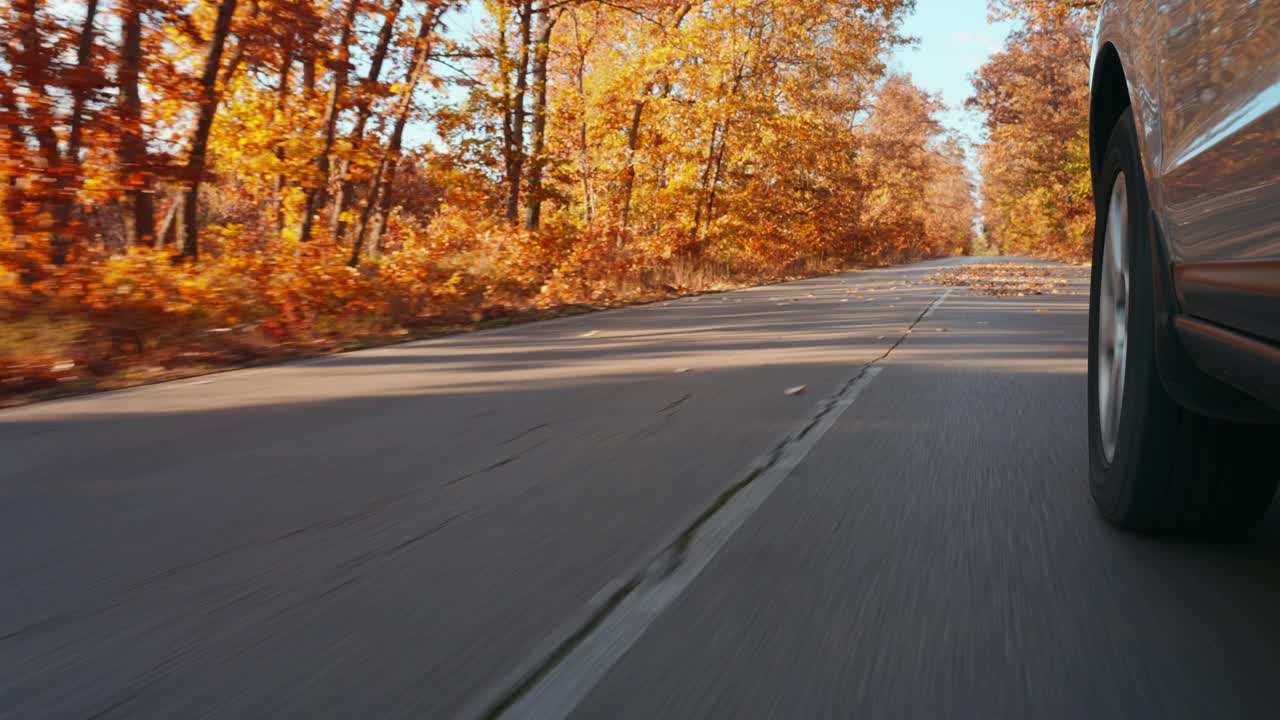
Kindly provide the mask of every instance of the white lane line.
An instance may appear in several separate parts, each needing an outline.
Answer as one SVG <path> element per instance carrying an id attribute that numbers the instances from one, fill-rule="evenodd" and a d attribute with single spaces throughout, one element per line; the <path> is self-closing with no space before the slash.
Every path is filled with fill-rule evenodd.
<path id="1" fill-rule="evenodd" d="M 609 670 L 675 600 L 679 598 L 729 540 L 803 460 L 879 373 L 882 368 L 871 364 L 836 394 L 820 405 L 814 415 L 749 473 L 743 486 L 700 524 L 686 541 L 677 543 L 648 567 L 637 584 L 628 592 L 591 628 L 558 661 L 507 705 L 491 715 L 504 718 L 567 718 Z"/>
<path id="2" fill-rule="evenodd" d="M 880 355 L 870 361 L 833 396 L 818 405 L 803 426 L 783 439 L 775 448 L 751 465 L 750 470 L 676 537 L 665 544 L 655 558 L 609 583 L 594 599 L 548 637 L 513 670 L 460 714 L 463 718 L 561 718 L 570 715 L 608 671 L 686 589 L 727 542 L 801 462 L 880 371 L 879 364 L 909 337 L 909 332 L 933 312 L 952 293 L 950 289 L 935 297 L 905 332 Z"/>
<path id="3" fill-rule="evenodd" d="M 945 290 L 924 312 L 917 320 L 916 324 L 930 317 L 937 308 L 953 293 L 956 288 L 952 287 Z"/>

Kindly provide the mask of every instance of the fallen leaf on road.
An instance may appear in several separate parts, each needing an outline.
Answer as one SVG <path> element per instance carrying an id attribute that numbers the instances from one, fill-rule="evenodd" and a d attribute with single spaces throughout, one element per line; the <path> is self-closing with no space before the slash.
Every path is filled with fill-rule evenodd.
<path id="1" fill-rule="evenodd" d="M 996 296 L 1020 296 L 1056 293 L 1056 289 L 1068 284 L 1066 269 L 1051 266 L 1011 263 L 989 263 L 968 265 L 932 275 L 928 279 L 936 284 L 953 287 L 968 287 L 974 294 Z"/>
<path id="2" fill-rule="evenodd" d="M 783 392 L 789 396 L 793 396 L 801 394 L 805 392 L 808 386 L 803 385 L 799 385 L 787 389 Z"/>

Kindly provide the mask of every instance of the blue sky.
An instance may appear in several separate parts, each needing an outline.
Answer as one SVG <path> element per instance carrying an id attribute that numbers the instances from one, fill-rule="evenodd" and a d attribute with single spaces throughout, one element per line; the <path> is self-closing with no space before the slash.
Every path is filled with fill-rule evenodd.
<path id="1" fill-rule="evenodd" d="M 990 55 L 999 50 L 1012 26 L 1006 22 L 987 24 L 987 0 L 917 0 L 916 9 L 904 25 L 904 33 L 918 38 L 916 45 L 896 50 L 890 64 L 893 69 L 909 72 L 917 84 L 932 92 L 940 93 L 948 108 L 942 119 L 947 127 L 959 132 L 972 141 L 980 140 L 981 120 L 976 114 L 962 110 L 964 101 L 971 93 L 969 78 Z"/>

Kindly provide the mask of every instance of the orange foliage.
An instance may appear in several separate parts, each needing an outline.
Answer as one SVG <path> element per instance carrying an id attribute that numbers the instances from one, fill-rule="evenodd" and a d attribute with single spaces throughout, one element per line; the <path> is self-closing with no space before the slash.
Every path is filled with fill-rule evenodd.
<path id="1" fill-rule="evenodd" d="M 991 248 L 1010 253 L 1072 259 L 1085 259 L 1090 253 L 1093 216 L 1088 155 L 1088 102 L 1089 34 L 1093 21 L 1094 0 L 1003 0 L 992 7 L 1001 14 L 1025 19 L 1024 27 L 1010 35 L 1006 47 L 981 68 L 974 80 L 975 94 L 966 105 L 984 113 L 988 138 L 980 150 L 983 185 L 984 240 Z"/>
<path id="2" fill-rule="evenodd" d="M 456 0 L 197 0 L 122 0 L 73 10 L 37 0 L 14 0 L 0 7 L 0 352 L 9 388 L 60 380 L 39 368 L 72 366 L 103 374 L 133 363 L 223 353 L 227 362 L 275 346 L 365 335 L 395 335 L 420 327 L 565 304 L 615 302 L 679 290 L 953 253 L 968 245 L 974 211 L 963 153 L 936 122 L 941 105 L 902 76 L 885 77 L 885 54 L 899 43 L 906 0 L 569 0 L 491 0 L 473 33 L 451 30 L 462 3 Z"/>

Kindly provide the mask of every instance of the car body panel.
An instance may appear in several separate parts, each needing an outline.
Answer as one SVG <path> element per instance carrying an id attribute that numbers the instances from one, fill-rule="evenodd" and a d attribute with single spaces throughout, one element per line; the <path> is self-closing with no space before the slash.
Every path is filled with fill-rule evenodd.
<path id="1" fill-rule="evenodd" d="M 1280 0 L 1178 0 L 1169 2 L 1162 69 L 1164 160 L 1160 175 L 1164 192 L 1164 218 L 1175 263 L 1193 263 L 1223 261 L 1280 260 L 1280 127 Z"/>
<path id="2" fill-rule="evenodd" d="M 1181 344 L 1204 372 L 1260 398 L 1277 407 L 1273 384 L 1242 378 L 1246 372 L 1280 373 L 1280 367 L 1270 367 L 1277 354 L 1269 352 L 1227 374 L 1209 347 L 1222 342 L 1221 356 L 1280 345 L 1280 0 L 1109 0 L 1100 9 L 1094 41 L 1094 69 L 1113 51 L 1120 62 L 1135 124 L 1159 243 L 1172 289 L 1169 330 L 1184 338 Z M 1091 69 L 1091 82 L 1097 95 L 1099 76 Z"/>
<path id="3" fill-rule="evenodd" d="M 1124 68 L 1150 192 L 1174 263 L 1257 259 L 1280 260 L 1280 73 L 1280 0 L 1112 0 L 1101 7 L 1095 38 L 1095 60 L 1106 44 L 1114 47 Z"/>

